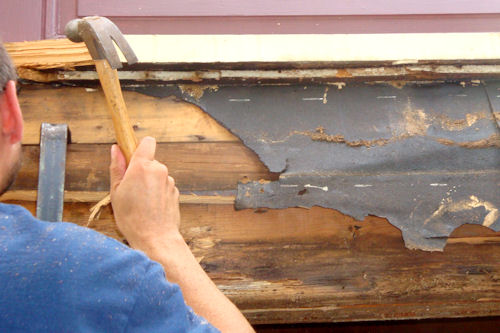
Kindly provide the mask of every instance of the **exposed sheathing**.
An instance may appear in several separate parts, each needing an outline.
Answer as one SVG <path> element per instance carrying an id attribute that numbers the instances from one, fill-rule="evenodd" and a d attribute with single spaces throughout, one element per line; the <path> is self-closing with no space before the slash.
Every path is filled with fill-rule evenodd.
<path id="1" fill-rule="evenodd" d="M 401 231 L 407 247 L 432 251 L 442 250 L 450 233 L 460 225 L 469 223 L 482 225 L 496 230 L 500 229 L 498 188 L 500 157 L 500 134 L 487 90 L 481 84 L 438 83 L 424 85 L 408 84 L 403 87 L 380 84 L 366 84 L 348 85 L 341 90 L 322 85 L 219 87 L 218 91 L 208 90 L 197 99 L 175 87 L 150 87 L 137 89 L 148 94 L 159 96 L 176 95 L 196 103 L 250 147 L 271 171 L 281 173 L 278 181 L 269 182 L 245 182 L 239 184 L 236 208 L 276 208 L 321 206 L 336 209 L 359 220 L 368 215 L 384 216 Z"/>

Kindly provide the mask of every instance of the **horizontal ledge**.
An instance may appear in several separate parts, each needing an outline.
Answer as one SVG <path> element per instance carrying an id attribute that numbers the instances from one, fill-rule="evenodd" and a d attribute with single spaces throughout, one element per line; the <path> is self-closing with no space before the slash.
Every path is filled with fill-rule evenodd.
<path id="1" fill-rule="evenodd" d="M 278 35 L 125 35 L 141 63 L 162 64 L 193 64 L 258 63 L 333 62 L 428 61 L 471 60 L 493 60 L 500 59 L 500 33 L 434 33 L 430 34 L 419 33 L 415 34 L 300 34 Z M 34 69 L 67 68 L 93 64 L 84 43 L 75 44 L 66 39 L 29 42 L 18 42 L 5 44 L 16 66 Z"/>
<path id="2" fill-rule="evenodd" d="M 180 194 L 180 198 L 179 200 L 181 204 L 234 204 L 235 196 L 199 195 L 192 193 L 190 194 Z M 98 202 L 110 193 L 101 191 L 90 192 L 89 191 L 65 191 L 64 196 L 64 202 Z M 8 191 L 0 197 L 0 201 L 37 201 L 37 190 L 15 190 L 13 191 Z"/>
<path id="3" fill-rule="evenodd" d="M 341 89 L 344 82 L 364 80 L 388 80 L 405 79 L 424 80 L 446 78 L 473 78 L 496 77 L 500 76 L 500 65 L 407 65 L 403 62 L 399 62 L 396 67 L 389 66 L 371 67 L 314 69 L 264 70 L 233 70 L 173 71 L 156 70 L 118 71 L 120 80 L 129 81 L 145 81 L 150 82 L 154 81 L 171 83 L 190 82 L 204 82 L 219 83 L 235 81 L 242 82 L 271 81 L 290 81 L 294 82 L 315 81 L 327 81 Z M 38 74 L 20 71 L 20 76 L 25 79 L 44 82 L 61 81 L 77 81 L 98 80 L 97 72 L 93 71 L 61 71 L 56 73 Z"/>

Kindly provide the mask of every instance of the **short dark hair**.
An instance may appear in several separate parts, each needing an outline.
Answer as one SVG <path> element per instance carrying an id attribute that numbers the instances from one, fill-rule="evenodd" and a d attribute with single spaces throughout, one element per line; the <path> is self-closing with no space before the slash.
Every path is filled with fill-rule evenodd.
<path id="1" fill-rule="evenodd" d="M 12 80 L 16 81 L 17 79 L 15 68 L 3 44 L 0 39 L 0 94 L 4 90 L 6 85 L 8 81 Z"/>

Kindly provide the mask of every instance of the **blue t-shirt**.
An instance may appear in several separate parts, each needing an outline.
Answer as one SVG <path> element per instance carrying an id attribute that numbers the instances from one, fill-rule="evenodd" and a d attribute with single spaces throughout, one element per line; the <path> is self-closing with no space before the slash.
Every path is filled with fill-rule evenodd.
<path id="1" fill-rule="evenodd" d="M 36 220 L 24 207 L 0 204 L 0 331 L 5 332 L 210 332 L 218 332 L 207 321 L 197 315 L 185 304 L 179 287 L 166 281 L 162 266 L 150 260 L 142 253 L 129 248 L 117 241 L 94 231 L 68 223 L 53 223 Z"/>

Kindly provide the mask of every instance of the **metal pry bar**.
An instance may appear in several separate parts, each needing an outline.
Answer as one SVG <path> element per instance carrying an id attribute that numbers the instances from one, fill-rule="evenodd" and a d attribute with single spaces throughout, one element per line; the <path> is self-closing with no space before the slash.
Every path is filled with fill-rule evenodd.
<path id="1" fill-rule="evenodd" d="M 39 173 L 38 190 L 36 214 L 38 219 L 53 222 L 62 222 L 64 195 L 65 172 L 66 158 L 66 152 L 68 137 L 68 126 L 65 124 L 54 124 L 42 123 L 41 129 Z"/>

